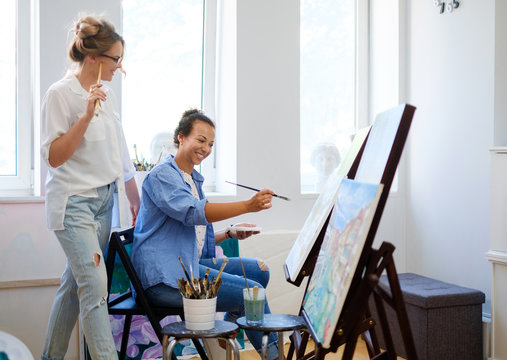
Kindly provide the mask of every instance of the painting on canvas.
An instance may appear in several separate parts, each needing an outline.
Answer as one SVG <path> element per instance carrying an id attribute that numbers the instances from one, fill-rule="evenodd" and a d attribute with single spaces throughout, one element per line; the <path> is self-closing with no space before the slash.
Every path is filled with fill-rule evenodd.
<path id="1" fill-rule="evenodd" d="M 327 228 L 314 271 L 309 283 L 303 303 L 303 307 L 316 341 L 326 348 L 329 346 L 362 251 L 380 196 L 383 185 L 362 183 L 352 180 L 344 179 L 341 184 L 336 202 Z"/>
<path id="2" fill-rule="evenodd" d="M 331 174 L 319 196 L 313 206 L 311 211 L 304 224 L 303 227 L 290 251 L 286 260 L 286 266 L 292 281 L 295 281 L 301 270 L 309 254 L 329 215 L 336 198 L 341 180 L 346 176 L 367 136 L 371 127 L 366 127 L 357 132 L 351 145 L 343 161 L 335 172 Z"/>

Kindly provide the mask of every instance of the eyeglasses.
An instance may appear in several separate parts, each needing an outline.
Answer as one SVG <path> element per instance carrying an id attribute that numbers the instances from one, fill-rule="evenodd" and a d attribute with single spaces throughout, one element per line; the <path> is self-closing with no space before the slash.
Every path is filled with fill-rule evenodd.
<path id="1" fill-rule="evenodd" d="M 114 61 L 116 64 L 117 65 L 122 61 L 122 57 L 115 57 L 104 54 L 101 54 L 103 55 L 99 55 L 107 58 L 108 58 Z"/>

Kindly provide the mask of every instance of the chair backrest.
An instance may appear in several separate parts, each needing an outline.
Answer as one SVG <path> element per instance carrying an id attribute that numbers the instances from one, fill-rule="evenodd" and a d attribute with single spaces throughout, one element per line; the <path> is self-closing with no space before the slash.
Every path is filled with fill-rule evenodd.
<path id="1" fill-rule="evenodd" d="M 144 290 L 131 261 L 130 256 L 126 249 L 127 246 L 133 243 L 134 237 L 134 228 L 130 228 L 122 231 L 112 232 L 106 257 L 106 267 L 108 279 L 108 307 L 111 311 L 112 306 L 116 314 L 120 313 L 126 315 L 146 315 L 161 344 L 163 341 L 162 328 L 159 321 L 167 315 L 178 315 L 182 318 L 184 318 L 183 308 L 153 307 L 149 303 Z M 113 299 L 109 299 L 115 267 L 115 261 L 117 254 L 127 274 L 131 287 L 124 293 Z M 191 339 L 195 347 L 202 359 L 208 359 L 204 350 L 197 339 Z M 136 294 L 136 300 L 132 301 L 132 287 Z M 174 355 L 172 359 L 176 359 Z"/>
<path id="2" fill-rule="evenodd" d="M 133 242 L 134 236 L 134 228 L 130 228 L 125 230 L 114 232 L 111 235 L 106 258 L 106 265 L 108 280 L 108 290 L 110 293 L 112 283 L 116 254 L 124 267 L 131 285 L 136 293 L 136 302 L 142 311 L 148 318 L 152 326 L 160 341 L 162 341 L 160 318 L 156 316 L 156 311 L 149 303 L 141 283 L 134 268 L 129 255 L 125 247 Z M 108 299 L 108 306 L 111 307 L 129 297 L 132 297 L 132 289 L 113 299 Z M 162 311 L 168 313 L 172 311 Z"/>
<path id="3" fill-rule="evenodd" d="M 106 267 L 108 279 L 108 289 L 110 296 L 113 284 L 112 282 L 115 270 L 125 272 L 130 282 L 130 286 L 134 286 L 131 279 L 133 277 L 138 279 L 137 275 L 129 256 L 126 246 L 132 244 L 134 235 L 134 228 L 130 228 L 122 231 L 112 232 L 106 255 Z M 123 268 L 115 269 L 115 265 L 117 265 L 117 255 Z M 130 287 L 127 292 L 131 291 Z"/>

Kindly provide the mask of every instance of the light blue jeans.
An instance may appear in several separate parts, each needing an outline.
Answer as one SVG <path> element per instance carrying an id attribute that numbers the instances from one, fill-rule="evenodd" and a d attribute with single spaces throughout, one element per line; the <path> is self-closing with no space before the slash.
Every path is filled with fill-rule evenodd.
<path id="1" fill-rule="evenodd" d="M 221 275 L 222 281 L 218 294 L 217 301 L 217 311 L 222 312 L 227 312 L 225 316 L 226 321 L 234 322 L 238 318 L 245 315 L 244 309 L 243 290 L 245 287 L 245 281 L 239 260 L 239 258 L 228 258 L 229 261 Z M 168 286 L 164 284 L 158 284 L 147 289 L 146 294 L 149 300 L 153 305 L 173 307 L 183 307 L 183 301 L 179 290 Z M 242 258 L 242 260 L 248 280 L 249 287 L 258 286 L 265 289 L 269 281 L 269 270 L 261 270 L 257 259 L 251 258 Z M 200 259 L 199 277 L 204 277 L 206 269 L 210 268 L 210 276 L 216 277 L 223 260 L 218 258 L 215 265 L 214 259 Z M 268 343 L 268 359 L 271 360 L 278 358 L 278 341 L 276 333 L 270 333 Z M 262 339 L 263 333 L 258 331 L 245 331 L 248 338 L 259 354 L 262 346 Z M 265 314 L 271 314 L 267 300 L 265 306 Z"/>
<path id="2" fill-rule="evenodd" d="M 64 223 L 65 230 L 54 231 L 67 257 L 67 266 L 61 278 L 61 285 L 57 291 L 50 315 L 46 338 L 41 359 L 46 360 L 58 360 L 63 359 L 67 350 L 71 333 L 79 314 L 92 360 L 105 360 L 118 359 L 112 335 L 107 306 L 107 277 L 103 253 L 107 245 L 110 234 L 113 202 L 113 194 L 115 190 L 115 183 L 97 188 L 98 198 L 91 198 L 79 196 L 69 196 L 65 214 Z"/>

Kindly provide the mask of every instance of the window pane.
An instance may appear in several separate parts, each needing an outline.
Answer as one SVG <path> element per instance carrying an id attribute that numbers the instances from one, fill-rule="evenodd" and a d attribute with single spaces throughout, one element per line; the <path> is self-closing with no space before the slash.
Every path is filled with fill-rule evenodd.
<path id="1" fill-rule="evenodd" d="M 301 192 L 319 191 L 320 186 L 331 171 L 338 166 L 337 160 L 345 155 L 355 131 L 355 23 L 355 0 L 301 0 L 300 68 L 301 164 Z"/>
<path id="2" fill-rule="evenodd" d="M 2 109 L 2 118 L 0 122 L 0 176 L 8 175 L 13 176 L 17 175 L 16 168 L 16 85 L 16 34 L 15 30 L 16 22 L 16 0 L 4 0 L 0 2 L 0 104 L 0 109 Z"/>
<path id="3" fill-rule="evenodd" d="M 122 113 L 124 130 L 131 154 L 134 159 L 134 144 L 136 144 L 139 160 L 144 157 L 148 162 L 156 162 L 158 154 L 150 154 L 150 143 L 156 134 L 174 130 L 183 112 L 192 107 L 201 108 L 202 47 L 203 31 L 203 0 L 168 0 L 147 1 L 123 0 L 123 33 L 126 43 L 126 52 L 123 66 L 128 73 L 123 82 Z"/>

